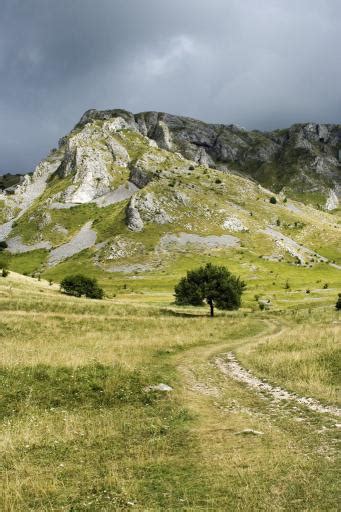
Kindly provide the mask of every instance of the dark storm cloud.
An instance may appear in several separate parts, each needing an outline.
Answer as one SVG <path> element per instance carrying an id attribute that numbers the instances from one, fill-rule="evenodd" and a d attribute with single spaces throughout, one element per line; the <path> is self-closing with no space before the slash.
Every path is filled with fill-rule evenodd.
<path id="1" fill-rule="evenodd" d="M 125 108 L 132 111 L 157 110 L 186 115 L 209 121 L 239 124 L 247 128 L 271 129 L 305 121 L 341 122 L 341 61 L 340 56 L 341 2 L 336 0 L 177 0 L 33 0 L 0 0 L 0 171 L 29 171 L 57 142 L 58 138 L 68 131 L 88 108 Z"/>

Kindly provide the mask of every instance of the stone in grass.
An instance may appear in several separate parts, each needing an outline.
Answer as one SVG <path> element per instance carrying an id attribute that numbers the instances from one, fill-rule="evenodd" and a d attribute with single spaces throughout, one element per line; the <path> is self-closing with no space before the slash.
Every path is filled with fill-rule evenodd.
<path id="1" fill-rule="evenodd" d="M 168 385 L 163 383 L 160 383 L 156 385 L 151 385 L 146 387 L 145 390 L 146 391 L 157 391 L 168 392 L 173 391 L 173 389 L 172 387 Z"/>
<path id="2" fill-rule="evenodd" d="M 256 436 L 260 435 L 264 435 L 264 433 L 263 432 L 252 429 L 244 429 L 244 430 L 237 432 L 236 431 L 236 435 L 256 435 Z"/>

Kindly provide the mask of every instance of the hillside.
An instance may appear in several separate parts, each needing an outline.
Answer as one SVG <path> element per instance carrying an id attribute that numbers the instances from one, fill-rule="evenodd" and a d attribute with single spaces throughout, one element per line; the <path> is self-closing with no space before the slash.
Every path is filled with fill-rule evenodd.
<path id="1" fill-rule="evenodd" d="M 335 475 L 338 469 L 337 446 L 339 423 L 339 361 L 340 317 L 334 306 L 341 287 L 340 209 L 317 208 L 306 189 L 300 203 L 284 191 L 276 193 L 233 169 L 208 160 L 209 152 L 198 148 L 201 158 L 189 153 L 188 141 L 181 146 L 182 134 L 161 124 L 163 137 L 147 128 L 147 113 L 135 117 L 127 112 L 88 112 L 70 133 L 11 194 L 0 195 L 0 240 L 6 239 L 7 247 L 0 254 L 0 268 L 8 263 L 10 274 L 0 278 L 0 333 L 2 348 L 0 421 L 3 491 L 0 501 L 0 510 L 139 510 L 251 510 L 337 510 L 339 492 Z M 248 284 L 239 311 L 219 311 L 214 319 L 208 318 L 207 307 L 175 306 L 174 285 L 187 269 L 208 261 L 225 265 Z M 77 272 L 98 278 L 106 293 L 103 301 L 62 295 L 58 284 L 65 275 Z M 328 201 L 330 192 L 323 175 L 318 195 Z M 168 149 L 162 140 L 173 141 Z"/>
<path id="2" fill-rule="evenodd" d="M 247 132 L 232 126 L 210 125 L 186 118 L 154 113 L 132 114 L 125 111 L 87 111 L 76 126 L 38 166 L 32 176 L 27 175 L 12 195 L 0 194 L 0 239 L 6 239 L 9 248 L 0 255 L 13 269 L 23 273 L 42 273 L 45 277 L 58 280 L 68 272 L 81 270 L 98 277 L 113 291 L 112 276 L 119 282 L 130 276 L 132 289 L 139 290 L 152 283 L 159 289 L 168 289 L 185 269 L 208 259 L 226 263 L 256 287 L 276 280 L 275 276 L 294 281 L 303 286 L 321 282 L 338 282 L 341 268 L 340 219 L 337 196 L 340 191 L 340 163 L 337 159 L 341 129 L 339 125 L 296 125 L 286 131 L 269 133 Z M 271 191 L 245 175 L 250 175 L 270 187 Z M 317 199 L 327 210 L 313 207 Z M 294 201 L 291 196 L 300 196 L 305 202 Z M 318 169 L 312 166 L 311 161 L 320 162 Z"/>

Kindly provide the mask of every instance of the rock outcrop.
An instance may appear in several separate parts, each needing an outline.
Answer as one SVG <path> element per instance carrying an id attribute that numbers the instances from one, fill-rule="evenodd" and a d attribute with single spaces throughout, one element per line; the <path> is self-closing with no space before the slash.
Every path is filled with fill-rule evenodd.
<path id="1" fill-rule="evenodd" d="M 263 185 L 277 192 L 282 190 L 287 194 L 303 196 L 307 193 L 307 198 L 316 203 L 316 193 L 321 196 L 322 205 L 326 200 L 331 189 L 338 198 L 341 194 L 341 163 L 339 159 L 339 151 L 341 147 L 341 125 L 307 123 L 294 125 L 290 128 L 271 132 L 249 131 L 234 125 L 210 124 L 190 118 L 155 112 L 146 112 L 134 115 L 130 112 L 119 110 L 98 111 L 90 110 L 83 115 L 78 127 L 101 120 L 109 121 L 116 118 L 118 124 L 140 133 L 155 141 L 160 148 L 179 153 L 186 158 L 201 165 L 231 170 L 254 178 Z"/>
<path id="2" fill-rule="evenodd" d="M 143 231 L 144 225 L 144 224 L 140 215 L 140 213 L 137 207 L 136 206 L 136 196 L 133 196 L 129 203 L 129 204 L 126 211 L 126 219 L 128 228 L 132 231 L 139 232 Z"/>

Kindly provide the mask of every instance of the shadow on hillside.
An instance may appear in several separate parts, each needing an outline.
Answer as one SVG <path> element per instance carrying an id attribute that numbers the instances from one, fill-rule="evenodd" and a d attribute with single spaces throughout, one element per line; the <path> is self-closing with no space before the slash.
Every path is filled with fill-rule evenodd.
<path id="1" fill-rule="evenodd" d="M 175 311 L 171 309 L 163 308 L 161 309 L 160 310 L 161 316 L 171 316 L 189 318 L 195 318 L 206 317 L 207 315 L 200 312 L 196 313 L 191 312 L 179 311 Z"/>

